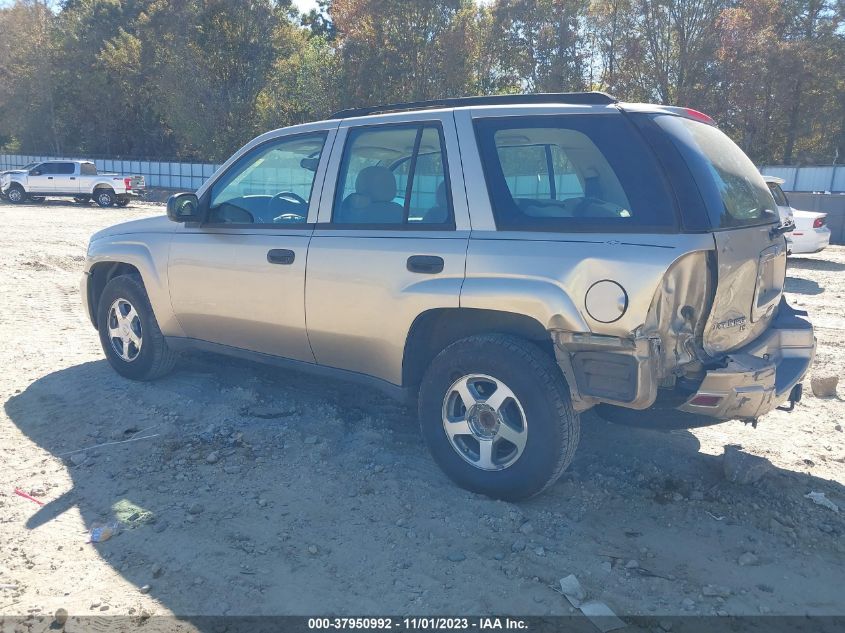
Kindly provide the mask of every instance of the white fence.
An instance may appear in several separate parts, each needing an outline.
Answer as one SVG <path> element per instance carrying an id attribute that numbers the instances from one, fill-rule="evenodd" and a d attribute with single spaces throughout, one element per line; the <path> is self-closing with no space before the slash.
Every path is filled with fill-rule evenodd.
<path id="1" fill-rule="evenodd" d="M 785 182 L 783 186 L 784 191 L 797 192 L 845 192 L 845 165 L 841 166 L 761 166 L 760 170 L 762 174 L 783 178 Z"/>
<path id="2" fill-rule="evenodd" d="M 148 187 L 155 187 L 193 191 L 197 189 L 215 172 L 219 165 L 215 164 L 141 160 L 128 160 L 104 158 L 86 158 L 62 156 L 0 154 L 0 171 L 21 167 L 29 163 L 50 160 L 90 160 L 96 164 L 99 171 L 114 172 L 129 175 L 144 175 Z"/>

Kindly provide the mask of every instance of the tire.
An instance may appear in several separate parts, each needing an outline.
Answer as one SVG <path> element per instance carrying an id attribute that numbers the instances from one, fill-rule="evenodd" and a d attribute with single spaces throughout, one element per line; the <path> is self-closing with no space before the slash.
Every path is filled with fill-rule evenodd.
<path id="1" fill-rule="evenodd" d="M 126 207 L 129 205 L 130 199 L 128 198 L 118 198 L 116 201 L 116 205 L 119 207 Z"/>
<path id="2" fill-rule="evenodd" d="M 91 201 L 91 197 L 86 195 L 87 196 L 74 196 L 73 201 L 80 204 L 85 204 L 90 202 Z"/>
<path id="3" fill-rule="evenodd" d="M 25 191 L 22 186 L 16 183 L 12 183 L 9 187 L 7 191 L 7 198 L 11 203 L 16 204 L 20 204 L 26 201 L 27 195 Z"/>
<path id="4" fill-rule="evenodd" d="M 97 189 L 94 193 L 94 198 L 99 206 L 105 208 L 113 206 L 116 200 L 116 195 L 112 189 L 103 188 L 101 189 Z"/>
<path id="5" fill-rule="evenodd" d="M 178 357 L 167 345 L 158 325 L 142 280 L 139 275 L 120 275 L 106 283 L 97 308 L 97 321 L 101 344 L 108 361 L 119 374 L 127 378 L 142 381 L 153 380 L 170 373 Z M 122 327 L 112 309 L 119 309 L 124 323 L 128 329 Z M 133 334 L 138 343 L 126 344 Z"/>
<path id="6" fill-rule="evenodd" d="M 509 501 L 521 500 L 538 494 L 554 483 L 571 462 L 579 440 L 580 424 L 578 415 L 572 408 L 568 389 L 560 369 L 551 357 L 530 341 L 503 334 L 487 334 L 462 339 L 447 347 L 432 361 L 422 381 L 419 398 L 419 415 L 422 435 L 434 459 L 445 473 L 458 485 L 474 492 Z M 496 403 L 501 387 L 504 400 L 501 406 L 491 409 L 487 402 Z M 492 448 L 487 459 L 479 439 Z M 468 407 L 463 400 L 468 397 L 474 404 Z"/>
<path id="7" fill-rule="evenodd" d="M 40 196 L 29 196 L 29 200 L 32 202 L 38 203 L 42 202 L 46 200 L 46 197 Z"/>

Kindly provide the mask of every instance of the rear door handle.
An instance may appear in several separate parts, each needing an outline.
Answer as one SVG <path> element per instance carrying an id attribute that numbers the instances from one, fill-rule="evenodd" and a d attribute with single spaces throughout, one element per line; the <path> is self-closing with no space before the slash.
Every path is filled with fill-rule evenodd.
<path id="1" fill-rule="evenodd" d="M 295 255 L 294 251 L 287 249 L 271 249 L 267 254 L 267 260 L 269 263 L 276 264 L 289 265 L 293 263 L 295 259 Z"/>
<path id="2" fill-rule="evenodd" d="M 408 258 L 407 263 L 407 270 L 411 272 L 426 274 L 436 274 L 442 272 L 444 268 L 444 259 L 438 256 L 418 255 L 413 255 Z"/>
<path id="3" fill-rule="evenodd" d="M 46 177 L 49 179 L 53 179 L 53 177 L 51 176 Z"/>
<path id="4" fill-rule="evenodd" d="M 70 179 L 71 180 L 75 180 L 76 178 L 75 176 L 71 176 Z"/>

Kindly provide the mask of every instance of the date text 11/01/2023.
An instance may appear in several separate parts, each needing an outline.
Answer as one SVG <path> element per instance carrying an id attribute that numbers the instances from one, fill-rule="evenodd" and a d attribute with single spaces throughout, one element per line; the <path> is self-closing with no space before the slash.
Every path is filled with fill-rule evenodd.
<path id="1" fill-rule="evenodd" d="M 333 618 L 308 618 L 308 629 L 317 630 L 347 629 L 372 630 L 471 630 L 524 630 L 528 628 L 525 620 L 517 618 L 479 617 L 474 618 L 460 617 L 441 617 L 367 618 L 363 617 L 351 618 L 337 617 Z"/>

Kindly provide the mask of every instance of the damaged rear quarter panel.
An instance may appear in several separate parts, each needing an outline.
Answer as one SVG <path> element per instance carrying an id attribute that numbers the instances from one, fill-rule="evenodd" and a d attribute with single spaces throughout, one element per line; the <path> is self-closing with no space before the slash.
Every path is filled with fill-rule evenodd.
<path id="1" fill-rule="evenodd" d="M 573 234 L 474 232 L 469 244 L 466 275 L 461 294 L 461 307 L 494 309 L 532 316 L 551 332 L 564 353 L 559 358 L 576 404 L 585 408 L 594 402 L 580 394 L 567 354 L 594 350 L 616 351 L 635 358 L 630 374 L 636 376 L 635 395 L 626 405 L 644 409 L 653 402 L 657 385 L 671 367 L 695 359 L 694 338 L 708 307 L 710 275 L 707 266 L 707 254 L 715 247 L 710 234 L 619 235 Z M 584 305 L 587 292 L 594 283 L 608 279 L 619 284 L 627 293 L 627 308 L 620 318 L 611 323 L 602 323 L 592 318 Z M 533 299 L 531 303 L 520 300 L 523 293 L 513 291 L 524 285 Z M 535 293 L 538 283 L 546 289 L 542 294 Z"/>

